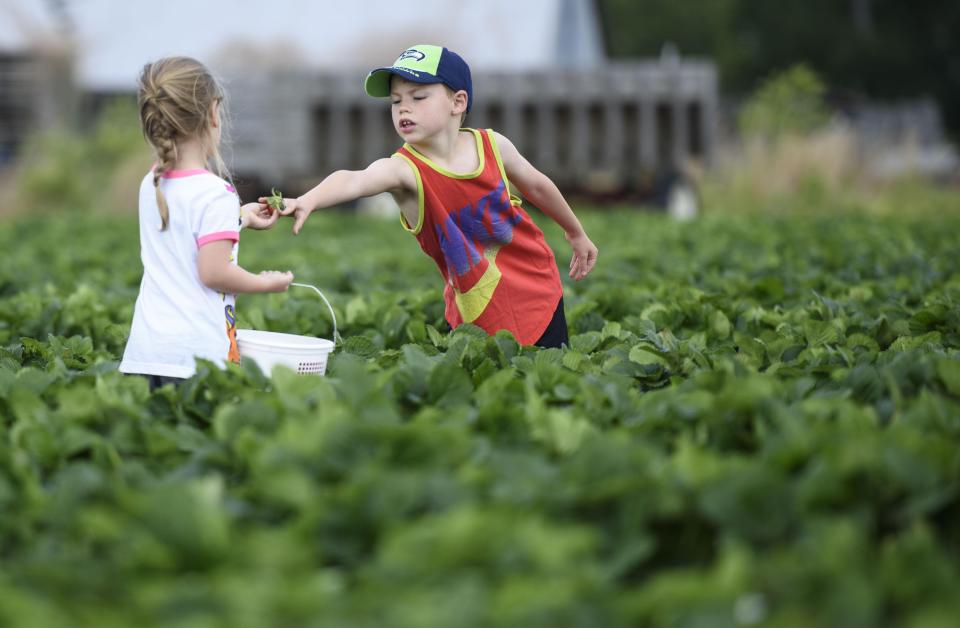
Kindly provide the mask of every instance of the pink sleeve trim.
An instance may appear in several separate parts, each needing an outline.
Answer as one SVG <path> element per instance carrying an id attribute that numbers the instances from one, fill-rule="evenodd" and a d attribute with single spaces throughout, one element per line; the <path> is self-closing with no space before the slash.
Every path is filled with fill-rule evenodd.
<path id="1" fill-rule="evenodd" d="M 213 241 L 226 240 L 231 240 L 234 242 L 239 242 L 239 232 L 233 231 L 222 231 L 205 235 L 196 240 L 198 248 Z"/>

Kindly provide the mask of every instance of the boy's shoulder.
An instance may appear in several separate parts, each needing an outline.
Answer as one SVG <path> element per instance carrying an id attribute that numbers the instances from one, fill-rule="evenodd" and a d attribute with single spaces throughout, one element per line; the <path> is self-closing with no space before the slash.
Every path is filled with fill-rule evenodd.
<path id="1" fill-rule="evenodd" d="M 512 146 L 512 142 L 502 133 L 494 129 L 490 128 L 486 130 L 492 142 L 499 145 L 503 145 L 506 144 Z"/>
<path id="2" fill-rule="evenodd" d="M 482 136 L 484 135 L 494 141 L 501 139 L 506 139 L 500 132 L 493 128 L 487 127 L 473 128 L 475 127 L 464 127 L 459 130 L 481 135 Z"/>
<path id="3" fill-rule="evenodd" d="M 479 130 L 488 137 L 491 146 L 498 155 L 502 155 L 504 152 L 504 147 L 509 154 L 516 150 L 510 139 L 500 132 L 492 128 L 487 128 Z"/>

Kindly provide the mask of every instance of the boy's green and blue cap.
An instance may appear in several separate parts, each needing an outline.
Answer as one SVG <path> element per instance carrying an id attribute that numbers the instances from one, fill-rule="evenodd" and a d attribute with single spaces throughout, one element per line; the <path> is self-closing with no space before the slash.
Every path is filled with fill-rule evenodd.
<path id="1" fill-rule="evenodd" d="M 390 75 L 396 75 L 410 81 L 425 84 L 442 83 L 454 91 L 465 90 L 468 97 L 467 112 L 473 104 L 471 75 L 468 64 L 457 54 L 444 47 L 433 45 L 415 45 L 404 51 L 391 66 L 374 69 L 367 76 L 365 82 L 365 90 L 368 95 L 376 97 L 386 97 L 390 95 Z"/>

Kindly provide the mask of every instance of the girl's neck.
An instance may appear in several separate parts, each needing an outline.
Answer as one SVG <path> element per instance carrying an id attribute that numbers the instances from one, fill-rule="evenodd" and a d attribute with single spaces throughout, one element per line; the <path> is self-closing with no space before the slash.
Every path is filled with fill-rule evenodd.
<path id="1" fill-rule="evenodd" d="M 182 170 L 203 169 L 207 169 L 207 152 L 199 140 L 192 138 L 178 143 L 177 148 L 177 159 L 174 165 L 174 170 Z"/>

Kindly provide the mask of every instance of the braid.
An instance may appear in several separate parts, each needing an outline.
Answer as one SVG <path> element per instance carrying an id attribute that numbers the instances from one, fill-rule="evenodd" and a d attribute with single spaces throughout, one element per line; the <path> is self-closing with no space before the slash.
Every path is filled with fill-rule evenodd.
<path id="1" fill-rule="evenodd" d="M 162 175 L 174 169 L 177 154 L 175 138 L 176 134 L 170 127 L 156 96 L 151 94 L 145 94 L 141 108 L 144 134 L 149 143 L 154 147 L 158 162 L 154 169 L 154 174 L 153 178 L 157 203 L 161 219 L 161 231 L 165 230 L 169 223 L 169 211 L 166 200 L 159 187 Z"/>
<path id="2" fill-rule="evenodd" d="M 158 137 L 155 143 L 157 155 L 159 159 L 158 163 L 154 171 L 154 184 L 156 192 L 156 197 L 161 219 L 161 231 L 167 228 L 169 221 L 169 210 L 164 196 L 159 186 L 162 175 L 173 170 L 176 162 L 176 145 L 172 138 L 168 136 L 166 137 Z"/>

